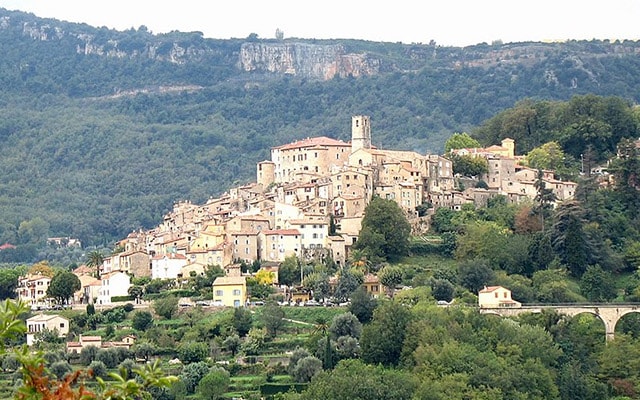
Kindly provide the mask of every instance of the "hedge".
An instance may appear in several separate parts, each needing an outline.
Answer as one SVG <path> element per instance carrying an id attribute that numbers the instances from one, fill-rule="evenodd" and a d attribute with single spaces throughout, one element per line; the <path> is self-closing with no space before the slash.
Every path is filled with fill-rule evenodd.
<path id="1" fill-rule="evenodd" d="M 293 389 L 296 393 L 300 393 L 306 389 L 308 385 L 307 383 L 286 383 L 282 384 L 276 383 L 265 383 L 260 386 L 260 394 L 268 398 L 276 394 L 281 393 L 286 393 Z"/>

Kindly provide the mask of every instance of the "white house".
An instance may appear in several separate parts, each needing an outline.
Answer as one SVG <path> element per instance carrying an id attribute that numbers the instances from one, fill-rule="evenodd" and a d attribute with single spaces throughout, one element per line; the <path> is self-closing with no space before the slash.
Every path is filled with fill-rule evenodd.
<path id="1" fill-rule="evenodd" d="M 516 301 L 511 298 L 511 291 L 508 289 L 501 286 L 485 286 L 479 293 L 478 300 L 480 308 L 502 308 L 509 307 L 507 308 L 521 307 L 521 303 Z"/>
<path id="2" fill-rule="evenodd" d="M 299 256 L 302 243 L 301 242 L 301 233 L 296 229 L 282 229 L 278 230 L 273 230 L 261 231 L 259 234 L 260 252 L 261 256 L 260 259 L 264 261 L 276 261 L 280 262 L 284 261 L 286 257 L 292 255 Z"/>
<path id="3" fill-rule="evenodd" d="M 20 300 L 33 306 L 38 305 L 45 305 L 45 300 L 47 297 L 47 290 L 51 281 L 51 278 L 46 276 L 28 274 L 25 276 L 19 277 L 16 291 Z"/>
<path id="4" fill-rule="evenodd" d="M 170 253 L 153 257 L 151 261 L 151 270 L 152 268 L 151 277 L 153 279 L 176 279 L 181 272 L 182 267 L 183 267 L 189 263 L 185 255 L 179 254 Z"/>
<path id="5" fill-rule="evenodd" d="M 28 346 L 32 346 L 36 342 L 35 337 L 37 334 L 46 330 L 53 331 L 57 331 L 59 337 L 66 337 L 69 332 L 69 320 L 59 315 L 50 315 L 40 314 L 26 319 L 27 333 L 26 337 Z"/>
<path id="6" fill-rule="evenodd" d="M 97 304 L 111 304 L 112 297 L 121 296 L 127 296 L 129 287 L 131 286 L 129 274 L 119 271 L 109 273 L 101 275 L 101 285 L 98 296 Z"/>

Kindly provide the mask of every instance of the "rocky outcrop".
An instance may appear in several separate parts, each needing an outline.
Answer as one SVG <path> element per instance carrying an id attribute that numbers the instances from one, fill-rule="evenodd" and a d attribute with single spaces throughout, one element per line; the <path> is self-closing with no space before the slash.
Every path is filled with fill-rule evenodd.
<path id="1" fill-rule="evenodd" d="M 360 54 L 347 53 L 342 45 L 338 44 L 328 45 L 320 45 L 301 43 L 262 43 L 252 42 L 242 44 L 240 52 L 240 68 L 246 72 L 262 72 L 280 74 L 288 74 L 312 78 L 327 80 L 337 76 L 341 77 L 374 75 L 380 72 L 380 60 L 371 57 L 364 53 Z"/>

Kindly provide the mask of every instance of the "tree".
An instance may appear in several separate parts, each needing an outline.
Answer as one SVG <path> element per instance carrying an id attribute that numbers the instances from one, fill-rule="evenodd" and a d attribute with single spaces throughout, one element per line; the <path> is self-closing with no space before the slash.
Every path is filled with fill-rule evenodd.
<path id="1" fill-rule="evenodd" d="M 375 364 L 379 363 L 389 366 L 398 364 L 401 354 L 407 326 L 411 319 L 411 314 L 409 310 L 401 304 L 391 301 L 386 301 L 375 309 L 372 321 L 364 327 L 361 339 L 362 355 L 363 360 L 368 363 Z"/>
<path id="2" fill-rule="evenodd" d="M 298 259 L 295 255 L 291 255 L 286 257 L 284 261 L 280 265 L 278 271 L 278 282 L 283 285 L 292 286 L 295 284 L 300 283 L 300 267 Z"/>
<path id="3" fill-rule="evenodd" d="M 219 367 L 215 367 L 201 379 L 197 386 L 197 391 L 201 399 L 206 400 L 215 400 L 221 398 L 224 393 L 226 393 L 230 383 L 230 373 L 224 369 Z"/>
<path id="4" fill-rule="evenodd" d="M 166 296 L 168 297 L 158 299 L 154 301 L 153 306 L 154 311 L 159 315 L 167 319 L 171 319 L 178 309 L 178 298 L 175 296 Z"/>
<path id="5" fill-rule="evenodd" d="M 137 301 L 142 297 L 144 293 L 144 288 L 141 286 L 137 285 L 133 285 L 128 288 L 128 295 L 132 297 Z"/>
<path id="6" fill-rule="evenodd" d="M 284 318 L 285 314 L 283 308 L 273 301 L 268 301 L 262 309 L 262 313 L 260 317 L 262 322 L 267 330 L 268 334 L 272 337 L 275 337 L 278 331 L 283 327 L 285 323 Z"/>
<path id="7" fill-rule="evenodd" d="M 60 304 L 65 304 L 69 298 L 73 297 L 74 293 L 82 288 L 79 278 L 71 272 L 67 271 L 60 271 L 54 275 L 47 290 L 47 295 L 54 298 Z"/>
<path id="8" fill-rule="evenodd" d="M 335 289 L 334 296 L 338 301 L 346 301 L 355 290 L 362 285 L 364 277 L 360 272 L 350 269 L 345 266 L 339 271 L 338 282 Z"/>
<path id="9" fill-rule="evenodd" d="M 229 336 L 224 340 L 222 344 L 223 344 L 224 348 L 231 352 L 232 356 L 235 356 L 237 352 L 240 348 L 242 342 L 240 338 L 237 334 L 234 334 Z"/>
<path id="10" fill-rule="evenodd" d="M 365 213 L 362 223 L 362 228 L 354 248 L 364 250 L 371 260 L 378 256 L 388 259 L 394 259 L 408 254 L 409 246 L 409 236 L 411 231 L 411 227 L 405 216 L 403 211 L 395 201 L 383 199 L 375 195 L 365 209 Z"/>
<path id="11" fill-rule="evenodd" d="M 244 337 L 248 333 L 252 326 L 253 321 L 251 312 L 248 310 L 241 307 L 238 307 L 234 309 L 232 324 L 234 328 L 240 337 Z"/>
<path id="12" fill-rule="evenodd" d="M 185 383 L 187 393 L 190 394 L 194 393 L 200 381 L 209 373 L 210 369 L 209 365 L 205 362 L 195 362 L 184 366 L 179 376 L 181 381 Z"/>
<path id="13" fill-rule="evenodd" d="M 152 343 L 145 341 L 137 342 L 134 347 L 133 351 L 136 357 L 143 359 L 146 363 L 150 357 L 157 353 L 157 348 Z"/>
<path id="14" fill-rule="evenodd" d="M 103 378 L 108 375 L 107 374 L 107 368 L 105 364 L 99 361 L 94 361 L 89 364 L 88 369 L 88 370 L 92 372 L 92 376 L 97 377 Z"/>
<path id="15" fill-rule="evenodd" d="M 310 289 L 313 293 L 314 299 L 318 300 L 323 299 L 329 295 L 330 288 L 329 281 L 329 277 L 326 273 L 318 272 L 312 272 L 304 277 L 304 287 Z"/>
<path id="16" fill-rule="evenodd" d="M 583 216 L 584 212 L 580 204 L 576 201 L 563 201 L 557 208 L 550 234 L 551 239 L 551 243 L 562 264 L 566 265 L 573 276 L 580 277 L 585 270 L 590 260 L 590 255 L 591 249 L 596 246 L 591 246 L 588 236 L 583 229 L 584 221 Z"/>
<path id="17" fill-rule="evenodd" d="M 486 260 L 482 259 L 473 259 L 467 261 L 461 262 L 458 267 L 458 274 L 459 284 L 466 288 L 473 293 L 477 293 L 494 278 L 494 271 L 489 266 Z"/>
<path id="18" fill-rule="evenodd" d="M 305 383 L 311 381 L 311 378 L 320 372 L 323 364 L 321 360 L 316 357 L 312 356 L 308 356 L 299 360 L 294 367 L 292 372 L 292 376 L 296 382 Z"/>
<path id="19" fill-rule="evenodd" d="M 293 370 L 295 367 L 298 361 L 302 359 L 311 355 L 307 349 L 298 347 L 290 354 L 287 370 L 290 375 L 293 375 Z"/>
<path id="20" fill-rule="evenodd" d="M 359 321 L 363 324 L 368 323 L 371 319 L 373 315 L 374 310 L 377 305 L 377 300 L 373 298 L 366 290 L 363 286 L 361 286 L 353 292 L 351 296 L 351 302 L 349 306 L 349 310 L 352 314 L 356 316 Z"/>
<path id="21" fill-rule="evenodd" d="M 150 312 L 142 310 L 137 310 L 139 311 L 134 312 L 132 318 L 132 327 L 137 330 L 143 332 L 145 331 L 153 325 L 153 316 Z"/>
<path id="22" fill-rule="evenodd" d="M 552 189 L 548 189 L 544 180 L 544 173 L 540 168 L 537 173 L 537 177 L 534 183 L 537 193 L 534 199 L 535 205 L 533 210 L 540 218 L 541 223 L 540 224 L 543 231 L 545 227 L 545 220 L 548 216 L 552 208 L 554 203 L 557 199 Z"/>
<path id="23" fill-rule="evenodd" d="M 402 271 L 399 267 L 389 266 L 385 266 L 380 270 L 378 275 L 380 280 L 380 283 L 387 289 L 393 299 L 395 292 L 396 286 L 400 284 L 403 276 Z"/>
<path id="24" fill-rule="evenodd" d="M 544 144 L 531 150 L 526 156 L 527 165 L 531 168 L 538 170 L 551 170 L 556 171 L 564 167 L 565 154 L 558 142 L 552 141 Z"/>
<path id="25" fill-rule="evenodd" d="M 36 263 L 28 270 L 28 274 L 33 275 L 40 275 L 52 278 L 55 274 L 55 270 L 51 267 L 47 261 L 41 261 L 37 263 Z"/>
<path id="26" fill-rule="evenodd" d="M 98 250 L 92 250 L 87 256 L 86 265 L 91 268 L 95 268 L 95 275 L 98 279 L 100 277 L 100 273 L 104 260 L 104 255 Z"/>
<path id="27" fill-rule="evenodd" d="M 486 158 L 480 157 L 475 157 L 471 155 L 461 155 L 451 154 L 447 156 L 452 162 L 453 166 L 453 173 L 465 177 L 478 177 L 488 172 L 488 163 Z"/>
<path id="28" fill-rule="evenodd" d="M 580 280 L 580 289 L 582 293 L 589 301 L 596 302 L 606 302 L 611 300 L 616 297 L 617 293 L 616 294 L 615 282 L 611 273 L 603 270 L 597 263 L 596 265 L 588 266 L 585 271 Z"/>
<path id="29" fill-rule="evenodd" d="M 446 154 L 452 152 L 450 151 L 456 149 L 473 148 L 480 148 L 481 146 L 479 142 L 475 139 L 465 132 L 460 133 L 455 133 L 446 140 L 445 144 L 444 153 Z"/>
<path id="30" fill-rule="evenodd" d="M 432 294 L 435 299 L 441 301 L 439 300 L 450 302 L 453 298 L 455 290 L 453 284 L 449 281 L 445 279 L 433 279 L 431 283 Z"/>
<path id="31" fill-rule="evenodd" d="M 206 343 L 200 342 L 186 342 L 188 343 L 183 343 L 177 348 L 178 358 L 185 364 L 195 363 L 205 361 L 209 353 L 209 347 Z"/>
<path id="32" fill-rule="evenodd" d="M 328 330 L 334 340 L 336 340 L 340 337 L 345 336 L 356 338 L 356 339 L 360 337 L 362 330 L 362 324 L 355 315 L 350 312 L 345 313 L 336 315 L 333 319 L 331 324 Z"/>
<path id="33" fill-rule="evenodd" d="M 50 368 L 51 372 L 59 379 L 62 379 L 69 373 L 73 370 L 70 364 L 66 360 L 62 360 L 53 363 Z"/>
<path id="34" fill-rule="evenodd" d="M 18 278 L 24 273 L 24 267 L 22 268 L 0 268 L 0 299 L 16 298 L 16 290 L 18 282 Z"/>
<path id="35" fill-rule="evenodd" d="M 307 389 L 300 395 L 301 400 L 333 399 L 338 400 L 367 400 L 371 399 L 390 400 L 411 399 L 417 386 L 416 378 L 409 373 L 398 370 L 388 369 L 381 366 L 368 365 L 360 360 L 342 360 L 337 365 L 335 369 L 318 373 L 311 382 Z"/>

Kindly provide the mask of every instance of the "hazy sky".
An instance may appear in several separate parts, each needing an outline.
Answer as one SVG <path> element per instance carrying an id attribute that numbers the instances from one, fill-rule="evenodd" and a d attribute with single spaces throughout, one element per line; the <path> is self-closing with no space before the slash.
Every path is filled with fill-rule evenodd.
<path id="1" fill-rule="evenodd" d="M 120 30 L 145 26 L 155 34 L 173 31 L 200 31 L 208 38 L 244 38 L 254 32 L 261 38 L 274 38 L 276 29 L 283 30 L 285 37 L 326 39 L 343 38 L 406 43 L 435 41 L 441 45 L 462 46 L 497 40 L 505 42 L 581 39 L 640 39 L 640 0 L 422 0 L 369 1 L 353 0 L 319 0 L 315 1 L 287 0 L 126 0 L 0 0 L 0 7 L 30 12 L 39 17 L 48 17 L 73 22 L 83 22 L 96 27 L 104 26 Z"/>

